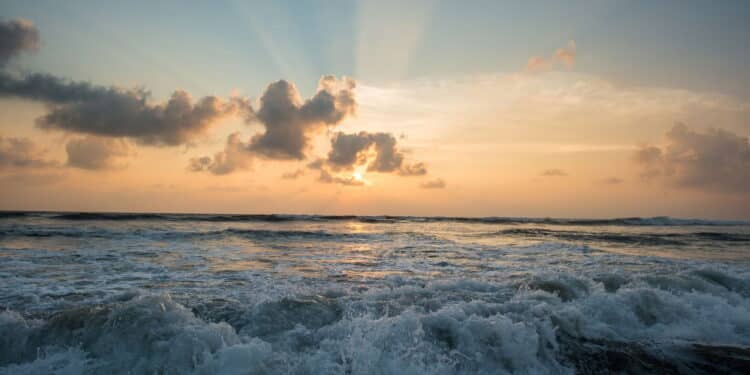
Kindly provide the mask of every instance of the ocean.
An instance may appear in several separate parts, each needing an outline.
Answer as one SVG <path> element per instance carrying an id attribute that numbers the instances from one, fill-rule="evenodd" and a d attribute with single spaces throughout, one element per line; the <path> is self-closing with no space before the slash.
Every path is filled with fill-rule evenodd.
<path id="1" fill-rule="evenodd" d="M 215 215 L 5 212 L 0 213 L 0 374 L 452 374 L 747 373 L 750 368 L 750 222 L 672 219 L 667 217 L 600 220 L 567 219 L 281 215 Z"/>

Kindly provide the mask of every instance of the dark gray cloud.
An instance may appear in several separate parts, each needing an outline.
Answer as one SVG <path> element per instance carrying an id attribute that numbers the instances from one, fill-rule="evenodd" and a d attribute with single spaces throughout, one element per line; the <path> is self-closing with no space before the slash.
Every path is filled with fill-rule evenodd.
<path id="1" fill-rule="evenodd" d="M 106 137 L 126 137 L 131 138 L 142 144 L 175 146 L 187 143 L 206 131 L 214 122 L 226 116 L 237 113 L 250 114 L 252 110 L 247 100 L 238 98 L 223 100 L 214 96 L 208 96 L 194 101 L 187 92 L 180 90 L 175 91 L 166 103 L 152 103 L 150 92 L 142 89 L 127 90 L 114 87 L 99 86 L 84 82 L 76 82 L 45 74 L 33 74 L 22 77 L 17 77 L 4 73 L 0 73 L 0 96 L 21 98 L 43 102 L 49 105 L 47 114 L 37 119 L 37 126 L 43 129 L 55 130 Z"/>
<path id="2" fill-rule="evenodd" d="M 710 129 L 704 132 L 695 131 L 682 124 L 677 124 L 665 134 L 665 143 L 661 146 L 645 146 L 636 151 L 634 159 L 642 168 L 641 176 L 648 179 L 661 179 L 671 185 L 708 191 L 730 193 L 750 193 L 750 145 L 748 138 L 723 129 Z"/>
<path id="3" fill-rule="evenodd" d="M 114 137 L 128 137 L 147 145 L 166 145 L 173 146 L 187 143 L 207 130 L 212 123 L 223 117 L 232 113 L 237 109 L 233 102 L 225 102 L 214 96 L 205 97 L 194 103 L 186 91 L 175 91 L 169 100 L 163 104 L 149 104 L 149 93 L 141 91 L 123 91 L 112 89 L 105 95 L 88 100 L 53 107 L 50 112 L 37 120 L 37 125 L 43 129 L 54 129 L 78 133 Z"/>
<path id="4" fill-rule="evenodd" d="M 319 158 L 307 164 L 307 168 L 320 171 L 319 181 L 326 183 L 336 183 L 346 185 L 366 185 L 362 179 L 351 176 L 334 175 L 332 172 L 351 171 L 357 167 L 366 166 L 368 172 L 394 173 L 404 176 L 421 176 L 427 174 L 427 168 L 423 162 L 408 164 L 404 162 L 404 154 L 397 146 L 396 138 L 391 133 L 372 133 L 361 131 L 363 132 L 349 134 L 341 132 L 335 133 L 331 139 L 331 148 L 326 158 Z"/>
<path id="5" fill-rule="evenodd" d="M 207 156 L 196 158 L 192 158 L 189 163 L 188 170 L 195 172 L 207 171 L 217 175 L 224 175 L 239 170 L 249 169 L 252 162 L 253 155 L 249 150 L 249 144 L 241 141 L 239 133 L 233 133 L 228 138 L 224 150 L 216 153 L 212 158 Z"/>
<path id="6" fill-rule="evenodd" d="M 356 112 L 357 105 L 354 95 L 355 81 L 345 78 L 339 80 L 332 76 L 323 76 L 320 81 L 317 92 L 314 96 L 303 103 L 295 86 L 290 82 L 282 80 L 273 83 L 268 86 L 260 99 L 260 106 L 253 118 L 265 127 L 264 133 L 258 134 L 251 139 L 250 148 L 261 156 L 272 159 L 292 159 L 303 160 L 308 147 L 310 135 L 326 125 L 336 125 L 348 116 Z"/>
<path id="7" fill-rule="evenodd" d="M 0 21 L 0 66 L 4 65 L 8 61 L 22 52 L 33 51 L 37 49 L 39 45 L 39 35 L 38 31 L 31 21 L 23 19 L 14 19 L 16 20 Z"/>
<path id="8" fill-rule="evenodd" d="M 424 163 L 404 164 L 404 154 L 397 146 L 397 139 L 391 133 L 371 133 L 363 132 L 348 134 L 341 132 L 336 132 L 331 140 L 331 149 L 327 156 L 327 163 L 335 170 L 350 170 L 359 165 L 367 164 L 367 171 L 386 173 L 393 172 L 408 176 L 415 175 L 423 175 L 427 173 Z"/>
<path id="9" fill-rule="evenodd" d="M 564 171 L 560 169 L 546 169 L 539 175 L 546 177 L 561 177 L 568 176 L 568 174 Z"/>
<path id="10" fill-rule="evenodd" d="M 4 72 L 0 72 L 0 97 L 14 97 L 54 104 L 63 104 L 94 100 L 109 95 L 118 95 L 120 91 L 115 88 L 101 86 L 97 86 L 87 82 L 76 82 L 48 74 L 38 73 L 29 74 L 19 77 Z"/>
<path id="11" fill-rule="evenodd" d="M 331 148 L 327 156 L 327 161 L 334 169 L 352 169 L 354 166 L 366 163 L 368 155 L 365 153 L 370 149 L 374 142 L 372 134 L 364 132 L 348 134 L 341 132 L 336 132 L 331 140 Z"/>
<path id="12" fill-rule="evenodd" d="M 437 178 L 420 184 L 420 187 L 426 189 L 442 189 L 446 187 L 447 186 L 444 180 L 440 178 Z"/>
<path id="13" fill-rule="evenodd" d="M 403 163 L 404 157 L 403 153 L 397 148 L 397 142 L 395 137 L 388 133 L 376 133 L 371 135 L 375 147 L 376 157 L 368 166 L 368 171 L 373 171 L 386 173 L 399 171 Z"/>
<path id="14" fill-rule="evenodd" d="M 40 149 L 29 138 L 4 137 L 0 136 L 0 169 L 13 168 L 39 168 L 56 166 L 57 162 L 48 160 L 44 158 L 45 151 Z"/>
<path id="15" fill-rule="evenodd" d="M 354 96 L 355 81 L 345 78 L 339 80 L 332 76 L 325 76 L 320 79 L 316 94 L 303 103 L 295 86 L 290 82 L 282 80 L 270 84 L 265 90 L 260 99 L 260 105 L 256 113 L 248 104 L 242 107 L 249 122 L 258 122 L 264 126 L 265 131 L 254 136 L 246 143 L 241 141 L 238 134 L 233 134 L 228 141 L 224 151 L 218 153 L 212 158 L 206 156 L 191 159 L 188 169 L 192 171 L 209 171 L 215 174 L 227 174 L 240 169 L 246 169 L 252 159 L 257 156 L 269 159 L 288 160 L 303 160 L 309 145 L 309 139 L 311 135 L 326 125 L 335 125 L 343 121 L 346 117 L 355 113 L 357 105 Z"/>
<path id="16" fill-rule="evenodd" d="M 204 97 L 194 102 L 187 92 L 180 90 L 175 91 L 166 103 L 154 103 L 149 92 L 143 89 L 128 90 L 115 87 L 100 86 L 85 82 L 77 82 L 47 74 L 30 74 L 23 76 L 16 76 L 0 71 L 0 97 L 14 97 L 42 102 L 48 105 L 48 113 L 37 119 L 37 126 L 44 129 L 104 137 L 129 137 L 142 144 L 175 146 L 187 143 L 202 133 L 213 123 L 224 116 L 239 112 L 251 118 L 252 110 L 248 100 L 237 98 L 223 100 L 213 96 Z M 0 23 L 0 65 L 20 52 L 36 49 L 39 42 L 39 35 L 32 23 L 23 19 Z"/>
<path id="17" fill-rule="evenodd" d="M 120 158 L 126 157 L 131 154 L 130 148 L 126 141 L 121 139 L 113 139 L 93 137 L 87 137 L 70 140 L 66 145 L 67 161 L 67 165 L 78 168 L 92 170 L 98 170 L 124 167 L 125 165 L 119 162 Z"/>

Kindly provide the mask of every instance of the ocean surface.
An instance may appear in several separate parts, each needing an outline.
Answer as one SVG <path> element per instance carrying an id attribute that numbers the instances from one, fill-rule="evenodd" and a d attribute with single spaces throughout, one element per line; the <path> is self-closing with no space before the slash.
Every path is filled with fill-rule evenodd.
<path id="1" fill-rule="evenodd" d="M 42 213 L 0 212 L 0 374 L 452 374 L 747 373 L 750 369 L 750 223 L 656 218 L 630 218 L 607 220 L 502 218 L 455 218 L 331 216 Z"/>

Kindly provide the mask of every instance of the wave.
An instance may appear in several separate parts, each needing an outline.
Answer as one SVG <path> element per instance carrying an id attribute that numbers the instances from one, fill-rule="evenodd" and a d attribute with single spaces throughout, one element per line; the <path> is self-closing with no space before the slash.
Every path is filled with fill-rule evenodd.
<path id="1" fill-rule="evenodd" d="M 623 373 L 743 373 L 750 359 L 750 294 L 750 280 L 713 269 L 697 269 L 676 274 L 645 277 L 603 274 L 591 278 L 567 273 L 539 273 L 519 285 L 463 280 L 440 280 L 426 283 L 401 279 L 397 285 L 362 291 L 323 291 L 314 295 L 285 295 L 255 303 L 217 297 L 204 301 L 178 301 L 168 294 L 125 293 L 93 305 L 70 308 L 45 316 L 29 317 L 10 310 L 0 312 L 0 373 L 25 374 L 43 373 L 136 374 L 171 373 L 200 374 L 223 373 L 439 374 L 498 373 L 570 374 Z M 614 275 L 619 281 L 613 288 L 605 285 Z"/>
<path id="2" fill-rule="evenodd" d="M 483 237 L 508 236 L 518 236 L 526 238 L 550 238 L 568 241 L 590 241 L 642 245 L 665 246 L 674 246 L 685 245 L 697 240 L 704 240 L 720 242 L 750 242 L 750 234 L 713 232 L 661 233 L 633 233 L 611 232 L 566 231 L 536 228 L 512 228 L 489 233 L 481 233 L 476 236 Z"/>
<path id="3" fill-rule="evenodd" d="M 258 240 L 267 239 L 283 239 L 288 240 L 301 239 L 341 241 L 364 240 L 376 240 L 388 234 L 380 233 L 360 233 L 334 232 L 322 230 L 274 230 L 229 228 L 220 230 L 208 231 L 150 230 L 143 229 L 127 230 L 115 230 L 100 228 L 63 228 L 17 227 L 0 231 L 0 238 L 7 237 L 28 237 L 35 238 L 56 237 L 79 238 L 116 238 L 137 237 L 155 240 L 200 239 L 214 239 L 230 237 L 239 237 Z M 404 232 L 400 235 L 425 236 L 417 233 Z"/>
<path id="4" fill-rule="evenodd" d="M 744 221 L 685 219 L 666 217 L 639 217 L 604 219 L 533 218 L 513 217 L 491 217 L 403 216 L 317 215 L 274 214 L 194 214 L 150 213 L 112 213 L 78 212 L 61 213 L 57 212 L 7 212 L 0 212 L 0 219 L 5 218 L 40 217 L 58 220 L 77 221 L 127 221 L 146 220 L 225 222 L 275 222 L 298 221 L 355 221 L 369 223 L 391 223 L 454 222 L 494 224 L 540 224 L 570 226 L 750 226 L 750 222 Z"/>

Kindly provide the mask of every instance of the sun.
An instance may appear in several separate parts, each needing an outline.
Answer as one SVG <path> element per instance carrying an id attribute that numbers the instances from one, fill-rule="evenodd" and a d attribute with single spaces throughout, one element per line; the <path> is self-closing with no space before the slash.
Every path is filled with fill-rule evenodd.
<path id="1" fill-rule="evenodd" d="M 355 171 L 352 175 L 352 176 L 354 180 L 364 182 L 364 177 L 361 172 Z"/>

